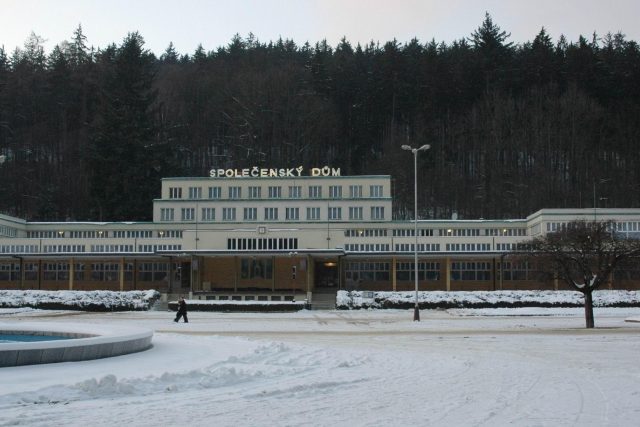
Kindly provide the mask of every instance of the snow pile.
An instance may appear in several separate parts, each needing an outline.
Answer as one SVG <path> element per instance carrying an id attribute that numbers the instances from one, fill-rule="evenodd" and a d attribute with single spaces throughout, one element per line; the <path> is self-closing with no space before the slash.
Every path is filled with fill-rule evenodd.
<path id="1" fill-rule="evenodd" d="M 555 307 L 580 307 L 584 305 L 584 298 L 582 293 L 575 291 L 460 291 L 453 292 L 434 291 L 418 292 L 419 307 L 425 309 L 472 308 Z M 406 309 L 415 306 L 415 292 L 338 291 L 336 305 L 337 309 L 383 308 Z M 636 291 L 610 290 L 594 291 L 594 307 L 635 307 L 640 306 L 640 292 Z"/>
<path id="2" fill-rule="evenodd" d="M 18 308 L 27 307 L 41 309 L 66 310 L 101 311 L 119 311 L 148 310 L 159 297 L 160 293 L 154 290 L 118 292 L 112 291 L 56 291 L 20 290 L 0 290 L 0 308 Z"/>

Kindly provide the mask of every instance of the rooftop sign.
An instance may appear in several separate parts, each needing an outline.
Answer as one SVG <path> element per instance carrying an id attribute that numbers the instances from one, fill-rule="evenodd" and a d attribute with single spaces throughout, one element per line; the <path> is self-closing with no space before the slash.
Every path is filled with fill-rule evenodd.
<path id="1" fill-rule="evenodd" d="M 286 177 L 298 177 L 303 176 L 304 168 L 301 166 L 294 168 L 260 168 L 256 166 L 251 168 L 235 169 L 211 169 L 209 172 L 209 177 L 214 178 L 263 178 Z M 340 168 L 330 168 L 328 165 L 320 168 L 309 168 L 305 176 L 319 177 L 321 176 L 325 177 L 330 176 L 334 177 L 341 176 Z"/>

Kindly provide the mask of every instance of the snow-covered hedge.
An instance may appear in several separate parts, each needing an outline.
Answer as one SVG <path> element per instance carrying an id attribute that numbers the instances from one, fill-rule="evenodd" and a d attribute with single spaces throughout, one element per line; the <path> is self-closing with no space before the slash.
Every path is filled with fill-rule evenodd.
<path id="1" fill-rule="evenodd" d="M 0 290 L 0 308 L 12 308 L 29 307 L 39 309 L 66 310 L 95 311 L 99 312 L 110 311 L 137 311 L 148 310 L 159 297 L 160 293 L 154 290 L 118 292 L 112 291 L 49 291 L 27 290 Z"/>
<path id="2" fill-rule="evenodd" d="M 419 305 L 421 309 L 449 308 L 546 307 L 580 307 L 584 305 L 584 299 L 582 293 L 575 291 L 460 291 L 453 292 L 434 291 L 419 292 L 418 297 Z M 338 291 L 337 296 L 336 307 L 343 310 L 372 308 L 379 309 L 405 309 L 414 307 L 415 301 L 415 292 L 384 292 L 362 291 Z M 603 290 L 594 292 L 594 307 L 640 307 L 640 291 L 615 291 Z"/>

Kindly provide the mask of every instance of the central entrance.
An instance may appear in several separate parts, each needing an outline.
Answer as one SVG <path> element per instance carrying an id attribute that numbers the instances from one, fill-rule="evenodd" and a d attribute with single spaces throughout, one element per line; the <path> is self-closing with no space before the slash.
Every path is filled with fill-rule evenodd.
<path id="1" fill-rule="evenodd" d="M 325 259 L 316 260 L 314 264 L 314 283 L 317 290 L 336 290 L 340 288 L 339 262 L 338 258 L 327 258 Z"/>

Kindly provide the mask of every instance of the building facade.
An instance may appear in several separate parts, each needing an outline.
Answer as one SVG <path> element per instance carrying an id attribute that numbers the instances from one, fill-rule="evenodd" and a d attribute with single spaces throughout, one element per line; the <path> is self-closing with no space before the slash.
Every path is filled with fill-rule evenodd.
<path id="1" fill-rule="evenodd" d="M 166 294 L 188 293 L 210 299 L 248 299 L 277 300 L 299 298 L 313 299 L 313 294 L 345 289 L 402 291 L 414 289 L 414 253 L 416 241 L 414 221 L 396 221 L 392 219 L 392 190 L 390 176 L 340 176 L 339 170 L 327 168 L 310 169 L 305 176 L 302 169 L 211 170 L 211 177 L 162 179 L 160 198 L 153 201 L 153 222 L 29 222 L 0 214 L 0 289 L 130 290 L 137 289 L 156 289 Z M 419 289 L 427 290 L 565 289 L 563 283 L 541 281 L 528 264 L 509 257 L 509 253 L 521 247 L 528 239 L 560 229 L 573 220 L 614 220 L 619 231 L 640 239 L 640 209 L 543 209 L 523 219 L 495 220 L 418 220 Z M 620 289 L 640 289 L 640 266 L 616 274 L 610 281 L 610 287 Z"/>

